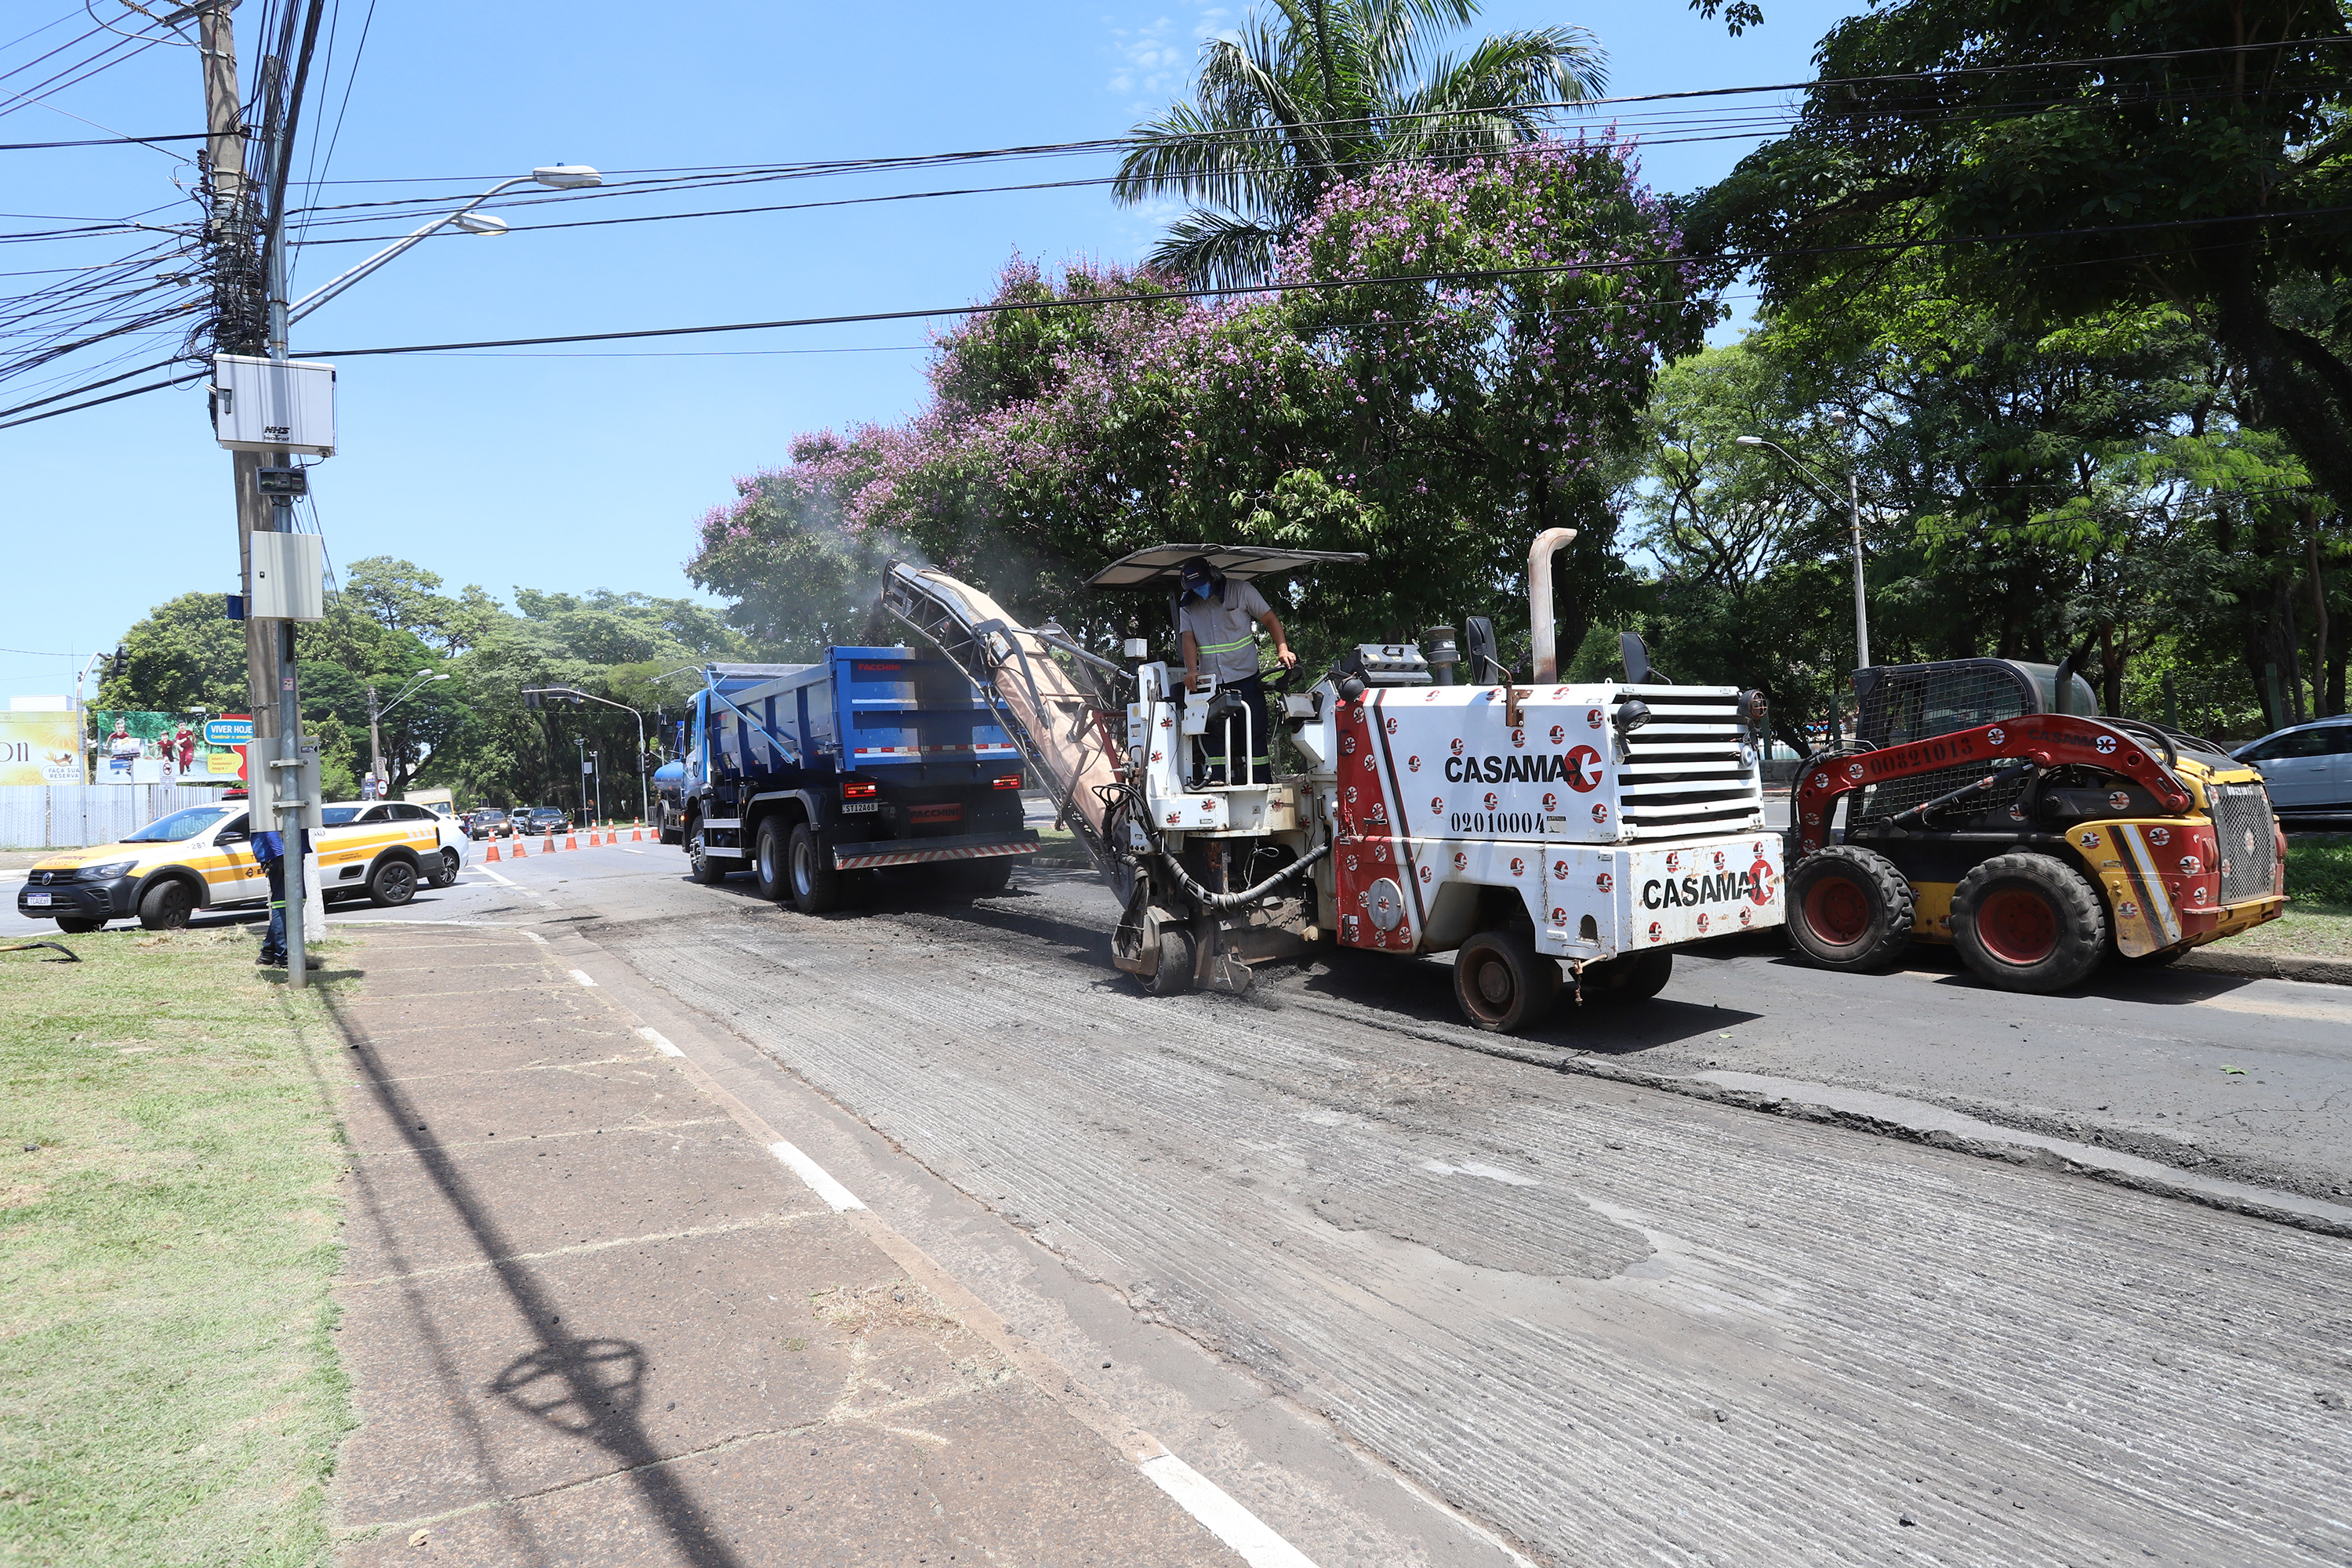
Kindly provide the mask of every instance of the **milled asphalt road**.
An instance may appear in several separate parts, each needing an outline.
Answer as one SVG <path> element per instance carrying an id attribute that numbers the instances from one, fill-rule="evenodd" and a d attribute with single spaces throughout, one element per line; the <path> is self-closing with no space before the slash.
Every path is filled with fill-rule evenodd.
<path id="1" fill-rule="evenodd" d="M 640 1015 L 700 1016 L 710 1069 L 747 1100 L 795 1101 L 814 1154 L 1018 1331 L 1322 1564 L 1591 1561 L 2352 1563 L 2352 1336 L 2347 1241 L 2080 1178 L 1690 1100 L 1468 1049 L 1437 965 L 1349 960 L 1276 975 L 1252 998 L 1144 999 L 1104 959 L 1108 900 L 1076 877 L 1025 870 L 1010 896 L 969 908 L 897 904 L 811 921 L 756 901 L 746 886 L 692 887 L 675 851 L 628 846 L 505 864 L 394 917 L 569 926 L 635 970 Z M 2337 988 L 2210 976 L 2135 975 L 2055 998 L 1997 995 L 1931 963 L 1875 979 L 1821 974 L 1759 945 L 1682 965 L 1664 997 L 1635 1008 L 1565 1012 L 1532 1047 L 1683 1071 L 1735 1070 L 1864 1085 L 2117 1135 L 2196 1138 L 2175 1155 L 2324 1191 L 2347 1182 L 2347 1009 Z"/>

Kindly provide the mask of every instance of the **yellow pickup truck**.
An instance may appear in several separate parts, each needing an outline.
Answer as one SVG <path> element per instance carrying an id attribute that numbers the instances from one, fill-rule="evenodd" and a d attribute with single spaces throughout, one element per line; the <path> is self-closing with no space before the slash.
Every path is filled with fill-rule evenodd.
<path id="1" fill-rule="evenodd" d="M 17 894 L 18 911 L 27 918 L 55 920 L 67 933 L 94 931 L 112 920 L 135 918 L 148 930 L 184 928 L 196 910 L 267 901 L 267 878 L 251 847 L 248 812 L 243 801 L 230 800 L 176 811 L 119 842 L 61 853 L 36 863 Z M 403 802 L 349 802 L 322 808 L 322 830 L 312 837 L 325 898 L 363 896 L 382 907 L 406 904 L 420 885 L 447 887 L 466 864 L 467 842 L 460 832 L 424 807 Z"/>

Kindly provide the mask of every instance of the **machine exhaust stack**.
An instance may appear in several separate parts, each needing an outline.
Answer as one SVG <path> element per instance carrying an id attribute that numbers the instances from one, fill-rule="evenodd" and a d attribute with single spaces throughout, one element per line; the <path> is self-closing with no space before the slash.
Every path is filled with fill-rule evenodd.
<path id="1" fill-rule="evenodd" d="M 1528 586 L 1531 617 L 1533 681 L 1540 686 L 1558 680 L 1559 662 L 1553 602 L 1552 562 L 1554 554 L 1579 536 L 1575 529 L 1555 528 L 1540 533 L 1531 546 L 1528 558 Z"/>

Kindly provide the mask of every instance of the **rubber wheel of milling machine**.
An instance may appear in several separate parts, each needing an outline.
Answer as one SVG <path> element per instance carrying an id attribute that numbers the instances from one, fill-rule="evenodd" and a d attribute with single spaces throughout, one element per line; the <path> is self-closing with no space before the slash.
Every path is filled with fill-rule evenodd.
<path id="1" fill-rule="evenodd" d="M 1514 1033 L 1547 1016 L 1563 982 L 1559 962 L 1537 952 L 1528 934 L 1513 931 L 1487 931 L 1474 935 L 1457 951 L 1454 970 L 1456 1001 L 1468 1022 L 1477 1028 L 1495 1033 Z"/>

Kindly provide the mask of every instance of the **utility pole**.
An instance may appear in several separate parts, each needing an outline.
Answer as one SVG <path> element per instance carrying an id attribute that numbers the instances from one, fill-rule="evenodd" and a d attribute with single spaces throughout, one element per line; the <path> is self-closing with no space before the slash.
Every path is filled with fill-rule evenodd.
<path id="1" fill-rule="evenodd" d="M 378 695 L 375 683 L 370 682 L 367 689 L 371 745 L 371 762 L 372 776 L 376 779 L 379 795 L 383 793 L 384 775 L 382 761 L 379 721 Z"/>

